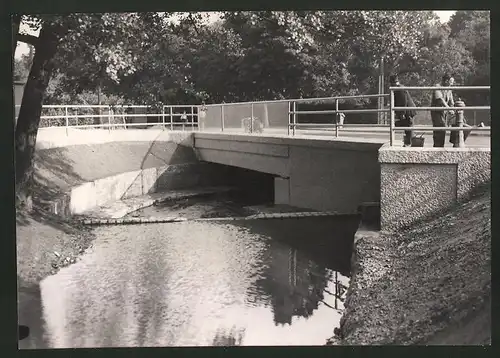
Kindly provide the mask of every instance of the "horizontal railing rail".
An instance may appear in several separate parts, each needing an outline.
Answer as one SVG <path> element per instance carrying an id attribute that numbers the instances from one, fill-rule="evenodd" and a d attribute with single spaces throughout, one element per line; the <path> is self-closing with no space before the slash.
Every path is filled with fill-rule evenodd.
<path id="1" fill-rule="evenodd" d="M 206 107 L 223 106 L 245 105 L 258 104 L 266 104 L 283 103 L 290 102 L 303 103 L 325 101 L 330 101 L 338 99 L 338 100 L 357 99 L 369 98 L 388 97 L 390 94 L 372 94 L 370 95 L 355 95 L 337 96 L 310 98 L 285 99 L 273 100 L 250 101 L 246 102 L 234 102 L 214 104 L 205 104 Z"/>

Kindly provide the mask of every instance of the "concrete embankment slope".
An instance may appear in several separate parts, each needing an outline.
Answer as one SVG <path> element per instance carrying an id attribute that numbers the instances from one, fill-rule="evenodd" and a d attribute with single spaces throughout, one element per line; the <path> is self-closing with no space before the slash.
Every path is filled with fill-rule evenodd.
<path id="1" fill-rule="evenodd" d="M 72 130 L 67 134 L 63 130 L 57 129 L 40 130 L 37 141 L 37 148 L 35 154 L 35 171 L 38 181 L 54 189 L 65 189 L 86 182 L 140 169 L 144 169 L 177 164 L 196 163 L 197 159 L 192 148 L 192 141 L 188 134 L 178 134 L 174 135 L 161 131 L 126 131 L 110 132 L 103 130 Z"/>
<path id="2" fill-rule="evenodd" d="M 37 141 L 37 148 L 35 156 L 35 186 L 34 200 L 43 205 L 50 211 L 64 216 L 81 213 L 114 201 L 163 191 L 227 185 L 261 180 L 263 176 L 249 174 L 237 168 L 199 161 L 194 148 L 194 138 L 192 133 L 186 132 L 164 131 L 160 129 L 142 130 L 87 130 L 69 129 L 67 133 L 64 129 L 55 128 L 40 131 Z"/>
<path id="3" fill-rule="evenodd" d="M 340 329 L 341 344 L 349 345 L 398 344 L 491 344 L 491 310 L 490 306 L 491 284 L 491 183 L 478 188 L 467 201 L 457 204 L 433 219 L 422 222 L 399 234 L 358 231 L 354 245 L 352 277 Z"/>

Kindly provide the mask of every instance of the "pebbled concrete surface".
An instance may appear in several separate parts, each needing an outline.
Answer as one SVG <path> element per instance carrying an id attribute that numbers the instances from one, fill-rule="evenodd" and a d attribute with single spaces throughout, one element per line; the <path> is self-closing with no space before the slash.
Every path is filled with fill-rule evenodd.
<path id="1" fill-rule="evenodd" d="M 476 189 L 471 199 L 463 203 L 452 206 L 440 216 L 398 233 L 380 233 L 368 230 L 357 231 L 354 245 L 352 261 L 352 274 L 345 304 L 345 312 L 336 331 L 338 337 L 333 337 L 328 344 L 357 345 L 480 345 L 491 344 L 491 185 L 484 185 Z"/>
<path id="2" fill-rule="evenodd" d="M 411 225 L 430 216 L 438 213 L 456 202 L 467 199 L 472 189 L 490 180 L 491 176 L 491 154 L 489 149 L 483 148 L 446 149 L 432 148 L 392 148 L 385 146 L 379 150 L 379 158 L 381 174 L 381 224 L 382 230 L 394 230 Z"/>

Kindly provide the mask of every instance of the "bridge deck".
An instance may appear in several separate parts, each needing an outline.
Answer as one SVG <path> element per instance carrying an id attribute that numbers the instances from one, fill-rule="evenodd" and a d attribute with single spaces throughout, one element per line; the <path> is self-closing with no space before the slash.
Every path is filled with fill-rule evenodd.
<path id="1" fill-rule="evenodd" d="M 309 137 L 314 139 L 333 140 L 340 139 L 338 140 L 354 139 L 358 141 L 366 142 L 385 143 L 389 142 L 389 138 L 388 129 L 384 128 L 373 128 L 361 127 L 351 127 L 339 130 L 339 137 L 335 138 L 335 129 L 306 129 L 297 129 L 295 133 L 295 137 L 305 138 Z M 293 138 L 292 134 L 288 135 L 286 128 L 265 128 L 263 133 L 253 133 L 255 134 L 246 133 L 240 128 L 224 128 L 223 133 L 219 130 L 209 130 L 205 129 L 203 133 L 218 133 L 263 136 L 282 137 Z M 467 147 L 477 147 L 490 148 L 490 135 L 486 132 L 472 132 L 465 143 Z M 425 147 L 433 147 L 433 142 L 432 133 L 426 133 L 422 136 L 425 138 Z M 396 133 L 395 146 L 403 146 L 403 133 Z M 449 141 L 449 132 L 447 132 L 445 147 L 454 147 Z M 416 127 L 415 134 L 419 136 L 424 133 L 418 131 L 418 127 Z"/>

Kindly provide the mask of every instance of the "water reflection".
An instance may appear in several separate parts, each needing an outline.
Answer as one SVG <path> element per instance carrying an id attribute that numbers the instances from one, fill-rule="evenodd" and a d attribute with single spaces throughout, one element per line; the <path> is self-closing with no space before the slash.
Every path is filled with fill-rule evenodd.
<path id="1" fill-rule="evenodd" d="M 272 308 L 274 325 L 292 325 L 292 317 L 301 317 L 307 320 L 321 304 L 339 311 L 347 283 L 344 275 L 350 270 L 344 256 L 349 258 L 352 241 L 348 240 L 332 240 L 331 233 L 337 230 L 337 234 L 343 234 L 347 238 L 351 230 L 355 230 L 357 223 L 357 219 L 352 217 L 346 217 L 341 224 L 343 228 L 339 230 L 339 219 L 328 220 L 318 219 L 308 219 L 309 225 L 303 226 L 304 219 L 279 220 L 254 222 L 250 224 L 252 232 L 264 233 L 276 239 L 269 241 L 267 246 L 261 257 L 261 274 L 255 283 L 260 299 Z M 309 231 L 307 226 L 315 226 L 313 239 L 304 240 L 304 234 Z M 296 249 L 298 241 L 308 241 L 309 251 Z M 325 302 L 325 293 L 333 297 L 333 306 Z M 333 293 L 327 289 L 329 283 L 333 283 Z M 347 233 L 338 233 L 342 229 Z M 342 271 L 343 275 L 336 271 Z"/>
<path id="2" fill-rule="evenodd" d="M 335 266 L 336 256 L 352 237 L 331 237 L 340 233 L 345 223 L 333 222 L 327 218 L 318 218 L 313 221 L 307 219 L 260 222 L 233 222 L 229 223 L 195 222 L 108 227 L 100 227 L 96 233 L 99 238 L 94 244 L 94 251 L 84 255 L 81 261 L 44 280 L 41 287 L 49 347 L 191 346 L 200 345 L 305 345 L 324 344 L 340 318 L 341 302 L 334 297 L 340 282 L 347 286 L 348 278 L 336 271 L 345 273 L 349 267 Z M 313 232 L 318 225 L 330 229 L 325 236 L 336 249 L 326 256 L 335 261 L 327 265 L 314 254 L 315 249 L 305 250 L 292 244 L 294 238 L 290 230 L 305 241 L 304 233 Z M 309 245 L 325 249 L 325 245 Z M 296 228 L 297 224 L 302 228 L 302 234 Z"/>

